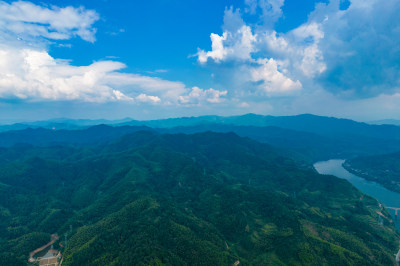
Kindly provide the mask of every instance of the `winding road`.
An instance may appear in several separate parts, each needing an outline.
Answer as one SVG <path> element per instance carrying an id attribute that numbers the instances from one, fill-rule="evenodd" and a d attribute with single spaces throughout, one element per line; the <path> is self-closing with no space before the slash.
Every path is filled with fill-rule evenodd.
<path id="1" fill-rule="evenodd" d="M 41 247 L 34 250 L 35 251 L 30 252 L 29 257 L 29 261 L 31 262 L 35 260 L 33 257 L 35 254 L 45 249 L 50 246 L 56 242 L 59 238 L 58 234 L 52 234 L 51 237 L 51 241 L 45 245 Z"/>

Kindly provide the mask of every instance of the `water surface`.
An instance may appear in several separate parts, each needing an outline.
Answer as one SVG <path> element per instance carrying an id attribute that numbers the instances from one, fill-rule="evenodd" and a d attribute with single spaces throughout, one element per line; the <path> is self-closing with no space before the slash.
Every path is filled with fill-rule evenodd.
<path id="1" fill-rule="evenodd" d="M 336 176 L 347 180 L 364 193 L 371 196 L 375 198 L 384 205 L 391 207 L 396 207 L 400 208 L 400 194 L 389 190 L 377 183 L 370 181 L 368 181 L 349 172 L 342 166 L 343 160 L 338 160 L 334 159 L 336 160 L 331 160 L 318 162 L 314 164 L 315 169 L 321 174 L 328 174 Z M 395 220 L 395 224 L 398 230 L 400 230 L 400 212 L 397 220 Z M 394 219 L 394 210 L 389 210 L 389 211 Z"/>

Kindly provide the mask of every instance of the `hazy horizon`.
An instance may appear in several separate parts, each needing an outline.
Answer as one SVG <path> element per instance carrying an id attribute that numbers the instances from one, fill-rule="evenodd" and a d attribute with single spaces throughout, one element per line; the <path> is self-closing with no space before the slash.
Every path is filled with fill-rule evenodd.
<path id="1" fill-rule="evenodd" d="M 286 0 L 182 1 L 163 1 L 159 0 L 139 1 L 87 1 L 34 0 L 30 1 L 0 1 L 0 121 L 44 120 L 55 117 L 116 119 L 122 117 L 144 120 L 183 116 L 218 115 L 228 116 L 249 113 L 279 116 L 305 113 L 353 119 L 359 121 L 369 121 L 400 118 L 400 53 L 398 47 L 400 36 L 398 29 L 400 23 L 396 15 L 400 10 L 400 2 L 392 0 L 383 2 L 373 1 L 308 0 L 304 1 Z"/>
<path id="2" fill-rule="evenodd" d="M 186 118 L 192 118 L 213 116 L 222 117 L 230 117 L 250 115 L 281 117 L 267 114 L 243 113 L 244 114 L 230 115 L 216 115 L 212 114 L 206 115 L 197 115 L 179 116 L 159 118 L 149 119 L 136 119 L 131 117 L 109 118 L 101 118 L 103 117 L 95 118 L 69 117 L 56 117 L 45 119 L 29 120 L 25 119 L 17 120 L 0 120 L 0 125 L 4 126 L 5 125 L 21 124 L 25 123 L 44 122 L 50 122 L 61 123 L 70 120 L 86 120 L 95 122 L 96 121 L 102 121 L 102 120 L 111 122 L 122 121 L 151 121 L 171 119 Z M 346 117 L 326 116 L 322 117 L 331 117 L 341 119 L 347 119 L 359 122 L 376 124 L 380 124 L 383 122 L 389 124 L 393 124 L 397 125 L 400 121 L 400 119 L 388 119 L 366 120 L 359 120 Z M 301 113 L 303 114 L 287 115 L 281 115 L 284 116 L 297 116 L 306 115 L 321 116 L 317 115 L 308 113 Z"/>

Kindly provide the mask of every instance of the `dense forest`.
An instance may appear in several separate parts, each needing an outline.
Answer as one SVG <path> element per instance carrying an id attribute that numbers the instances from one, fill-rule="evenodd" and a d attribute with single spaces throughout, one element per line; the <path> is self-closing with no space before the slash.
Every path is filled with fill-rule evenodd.
<path id="1" fill-rule="evenodd" d="M 376 200 L 363 194 L 346 181 L 332 176 L 320 175 L 297 160 L 275 148 L 232 133 L 161 134 L 152 130 L 136 130 L 132 133 L 112 135 L 92 133 L 95 141 L 69 141 L 76 132 L 63 131 L 64 141 L 54 141 L 49 145 L 13 144 L 0 150 L 0 265 L 26 265 L 29 252 L 49 241 L 51 233 L 67 234 L 67 243 L 63 237 L 54 245 L 62 251 L 64 258 L 63 265 L 231 265 L 238 261 L 242 265 L 393 265 L 398 246 L 398 236 L 388 213 L 380 207 Z"/>
<path id="2" fill-rule="evenodd" d="M 246 114 L 248 115 L 227 117 L 215 116 L 191 117 L 145 121 L 139 121 L 128 119 L 114 121 L 100 120 L 75 120 L 59 119 L 51 121 L 46 121 L 0 126 L 0 147 L 9 147 L 22 142 L 38 146 L 46 146 L 60 144 L 91 144 L 113 140 L 127 134 L 142 130 L 157 132 L 163 134 L 167 133 L 174 134 L 179 133 L 192 134 L 210 131 L 225 133 L 233 132 L 242 137 L 247 137 L 279 148 L 282 152 L 286 151 L 289 157 L 297 156 L 297 160 L 311 164 L 320 160 L 325 160 L 335 158 L 347 159 L 359 156 L 382 154 L 400 151 L 400 127 L 392 125 L 371 125 L 350 120 L 310 115 L 304 115 L 280 117 Z"/>
<path id="3" fill-rule="evenodd" d="M 347 160 L 343 165 L 347 170 L 366 179 L 379 183 L 391 190 L 396 192 L 400 192 L 400 152 L 390 154 L 367 156 L 362 156 L 355 158 Z"/>

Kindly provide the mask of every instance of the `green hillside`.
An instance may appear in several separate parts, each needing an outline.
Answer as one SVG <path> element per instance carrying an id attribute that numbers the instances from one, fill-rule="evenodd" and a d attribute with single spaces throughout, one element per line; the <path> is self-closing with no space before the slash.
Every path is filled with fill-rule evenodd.
<path id="1" fill-rule="evenodd" d="M 398 246 L 397 234 L 390 219 L 384 219 L 384 226 L 378 223 L 378 212 L 389 218 L 388 213 L 380 208 L 377 201 L 361 193 L 346 181 L 332 176 L 319 175 L 313 170 L 300 168 L 290 159 L 282 156 L 269 146 L 230 133 L 224 134 L 210 132 L 191 135 L 162 135 L 141 131 L 114 140 L 106 144 L 91 146 L 73 147 L 57 146 L 44 148 L 20 146 L 0 150 L 0 265 L 26 265 L 29 252 L 47 242 L 51 234 L 56 232 L 61 236 L 67 233 L 67 244 L 62 237 L 55 245 L 61 244 L 64 257 L 63 265 L 232 265 L 238 261 L 243 265 L 393 265 Z M 17 156 L 16 149 L 24 149 L 23 156 Z"/>
<path id="2" fill-rule="evenodd" d="M 387 188 L 391 190 L 396 192 L 400 192 L 400 152 L 395 153 L 381 155 L 363 156 L 348 160 L 344 163 L 344 167 L 351 172 L 364 178 L 381 184 Z"/>

